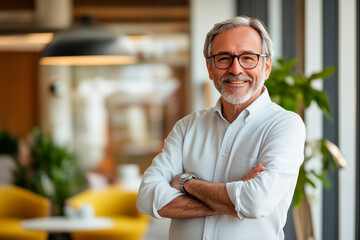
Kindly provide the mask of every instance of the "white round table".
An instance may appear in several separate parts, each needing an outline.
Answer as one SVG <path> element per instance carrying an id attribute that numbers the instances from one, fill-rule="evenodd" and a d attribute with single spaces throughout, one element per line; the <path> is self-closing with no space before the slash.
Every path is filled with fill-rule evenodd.
<path id="1" fill-rule="evenodd" d="M 99 230 L 111 228 L 114 224 L 112 220 L 107 218 L 100 217 L 85 219 L 76 218 L 56 217 L 45 217 L 43 218 L 36 218 L 22 221 L 21 226 L 25 229 L 30 230 L 45 231 L 49 233 L 49 239 L 69 239 L 70 237 L 69 233 L 76 231 L 82 231 Z"/>

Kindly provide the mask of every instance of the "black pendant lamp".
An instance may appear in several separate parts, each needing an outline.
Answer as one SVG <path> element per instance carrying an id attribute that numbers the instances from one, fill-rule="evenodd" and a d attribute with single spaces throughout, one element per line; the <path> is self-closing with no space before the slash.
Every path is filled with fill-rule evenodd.
<path id="1" fill-rule="evenodd" d="M 80 25 L 65 31 L 57 33 L 52 41 L 48 44 L 46 46 L 41 54 L 40 65 L 113 65 L 132 64 L 136 62 L 136 58 L 130 41 L 127 37 L 118 35 L 96 26 L 93 18 L 89 16 L 86 16 L 82 18 Z"/>

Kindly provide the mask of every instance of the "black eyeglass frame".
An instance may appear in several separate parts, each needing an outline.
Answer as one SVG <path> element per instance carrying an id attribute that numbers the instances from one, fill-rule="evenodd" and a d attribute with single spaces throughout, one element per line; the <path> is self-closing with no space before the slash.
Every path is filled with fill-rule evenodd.
<path id="1" fill-rule="evenodd" d="M 216 67 L 217 68 L 221 70 L 225 70 L 231 67 L 234 61 L 235 56 L 238 60 L 241 67 L 245 69 L 250 70 L 256 68 L 259 62 L 260 57 L 267 57 L 267 55 L 266 54 L 248 53 L 243 53 L 238 55 L 234 55 L 227 53 L 217 53 L 219 54 L 212 55 L 207 58 L 215 58 L 216 56 L 223 55 L 228 55 L 232 57 L 232 60 L 230 64 L 227 68 L 221 68 L 217 66 L 215 61 L 214 59 L 214 63 Z M 242 55 L 253 55 L 257 56 L 257 63 L 254 67 L 250 68 L 249 68 L 242 66 L 241 61 L 239 60 Z"/>

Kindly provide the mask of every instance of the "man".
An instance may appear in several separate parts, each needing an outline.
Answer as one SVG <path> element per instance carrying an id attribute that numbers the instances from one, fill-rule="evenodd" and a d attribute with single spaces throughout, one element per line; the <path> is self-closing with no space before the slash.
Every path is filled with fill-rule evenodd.
<path id="1" fill-rule="evenodd" d="M 304 156 L 305 129 L 301 118 L 295 113 L 286 111 L 271 101 L 264 83 L 271 71 L 272 43 L 266 30 L 259 20 L 242 16 L 216 24 L 206 37 L 204 53 L 210 78 L 222 96 L 215 107 L 195 112 L 178 121 L 165 141 L 163 151 L 154 159 L 152 164 L 145 172 L 139 192 L 137 203 L 139 211 L 159 219 L 171 217 L 170 239 L 216 239 L 220 240 L 237 239 L 272 239 L 284 239 L 283 229 L 297 179 L 298 171 Z"/>

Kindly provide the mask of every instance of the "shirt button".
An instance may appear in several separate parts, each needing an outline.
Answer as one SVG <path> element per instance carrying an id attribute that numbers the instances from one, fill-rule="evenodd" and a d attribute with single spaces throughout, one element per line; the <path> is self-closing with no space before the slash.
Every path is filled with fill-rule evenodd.
<path id="1" fill-rule="evenodd" d="M 204 238 L 204 240 L 209 240 L 209 237 L 206 235 Z"/>

